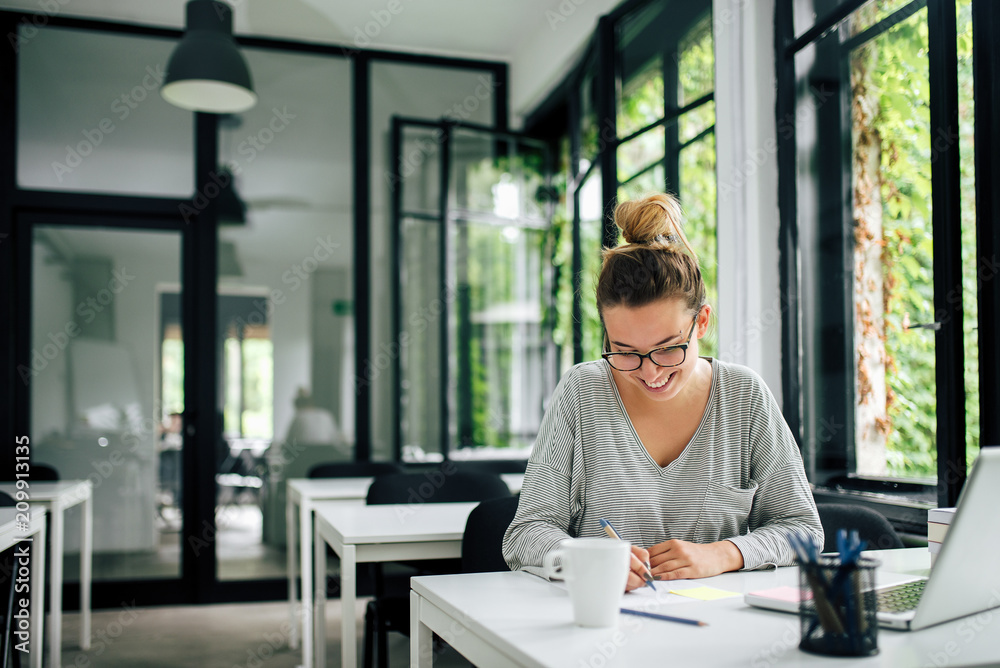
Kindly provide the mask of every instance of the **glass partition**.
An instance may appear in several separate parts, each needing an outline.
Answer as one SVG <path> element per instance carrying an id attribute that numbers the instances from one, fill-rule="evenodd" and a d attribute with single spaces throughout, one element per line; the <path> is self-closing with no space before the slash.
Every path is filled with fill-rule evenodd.
<path id="1" fill-rule="evenodd" d="M 184 443 L 179 417 L 183 397 L 163 391 L 164 381 L 180 369 L 174 346 L 179 311 L 166 318 L 159 307 L 161 294 L 180 290 L 181 234 L 174 232 L 127 231 L 57 225 L 35 225 L 32 248 L 32 366 L 18 369 L 21 382 L 30 383 L 32 414 L 32 456 L 35 463 L 53 466 L 62 480 L 89 479 L 93 486 L 93 581 L 157 579 L 180 577 L 181 482 L 180 464 Z M 80 505 L 67 510 L 66 551 L 71 561 L 79 556 Z M 79 567 L 68 562 L 63 574 L 68 581 L 79 577 Z"/>
<path id="2" fill-rule="evenodd" d="M 220 579 L 245 579 L 284 575 L 286 480 L 306 477 L 311 466 L 320 463 L 354 458 L 354 372 L 352 156 L 350 63 L 346 60 L 260 49 L 244 49 L 260 100 L 252 110 L 220 118 L 219 172 L 226 185 L 219 199 L 218 339 L 219 381 L 218 409 L 223 417 L 223 440 L 217 458 L 217 555 Z"/>
<path id="3" fill-rule="evenodd" d="M 194 191 L 194 114 L 165 103 L 159 93 L 167 60 L 176 43 L 172 40 L 61 28 L 37 28 L 23 21 L 18 52 L 18 111 L 17 183 L 20 187 L 51 190 L 187 197 Z"/>
<path id="4" fill-rule="evenodd" d="M 394 116 L 434 121 L 447 120 L 493 126 L 496 95 L 502 95 L 489 71 L 384 62 L 374 62 L 371 67 L 371 211 L 372 231 L 368 248 L 357 251 L 369 253 L 372 266 L 372 324 L 371 357 L 359 371 L 360 382 L 371 383 L 371 450 L 373 459 L 393 459 L 396 455 L 397 395 L 401 380 L 395 377 L 395 363 L 405 353 L 394 327 L 391 304 L 399 277 L 392 253 L 397 240 L 391 239 L 391 219 L 393 198 L 399 185 L 394 179 L 397 167 L 391 144 L 391 125 Z M 397 164 L 410 185 L 403 193 L 407 213 L 439 216 L 440 171 L 437 165 L 440 136 L 408 132 Z M 421 313 L 429 334 L 439 326 L 441 293 L 439 287 L 424 294 L 418 286 L 408 286 L 412 308 Z M 427 227 L 413 220 L 405 223 L 411 236 Z M 438 440 L 428 446 L 422 441 L 421 447 L 437 448 Z M 428 426 L 434 434 L 438 428 Z"/>

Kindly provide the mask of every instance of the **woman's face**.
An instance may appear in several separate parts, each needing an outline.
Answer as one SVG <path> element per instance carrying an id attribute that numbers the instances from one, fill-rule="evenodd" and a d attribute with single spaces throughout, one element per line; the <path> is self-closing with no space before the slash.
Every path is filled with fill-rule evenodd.
<path id="1" fill-rule="evenodd" d="M 677 366 L 663 367 L 653 363 L 649 357 L 642 358 L 640 368 L 630 371 L 613 370 L 617 377 L 633 386 L 646 398 L 656 401 L 666 401 L 678 396 L 693 377 L 698 364 L 698 340 L 706 333 L 709 320 L 710 307 L 706 305 L 695 315 L 691 313 L 681 299 L 669 298 L 638 307 L 616 306 L 603 309 L 604 320 L 609 342 L 609 351 L 644 354 L 657 349 L 662 351 L 655 354 L 661 361 L 672 363 L 680 354 L 679 350 L 668 351 L 669 347 L 688 343 L 683 362 Z M 627 362 L 617 355 L 614 359 L 619 367 L 628 366 Z"/>

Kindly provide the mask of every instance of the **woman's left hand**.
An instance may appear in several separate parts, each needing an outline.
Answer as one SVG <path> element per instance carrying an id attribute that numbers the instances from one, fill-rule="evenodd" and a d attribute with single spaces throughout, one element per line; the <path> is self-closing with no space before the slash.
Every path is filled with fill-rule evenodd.
<path id="1" fill-rule="evenodd" d="M 690 579 L 714 576 L 724 572 L 738 570 L 743 567 L 742 553 L 732 542 L 725 540 L 707 544 L 701 544 L 680 540 L 669 540 L 648 548 L 653 575 L 658 580 Z"/>

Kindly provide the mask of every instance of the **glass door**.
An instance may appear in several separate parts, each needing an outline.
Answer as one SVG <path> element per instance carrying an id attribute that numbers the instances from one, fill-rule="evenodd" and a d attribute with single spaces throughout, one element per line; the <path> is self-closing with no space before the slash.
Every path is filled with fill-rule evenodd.
<path id="1" fill-rule="evenodd" d="M 181 577 L 181 500 L 184 490 L 181 476 L 183 389 L 174 382 L 184 363 L 178 356 L 180 310 L 165 310 L 159 297 L 164 291 L 181 291 L 181 232 L 168 230 L 109 228 L 81 224 L 80 217 L 54 215 L 29 222 L 31 288 L 30 349 L 26 363 L 19 363 L 16 376 L 30 394 L 32 462 L 53 467 L 61 480 L 89 479 L 93 486 L 93 577 L 96 590 L 103 582 L 177 579 Z M 78 576 L 80 505 L 66 511 L 66 582 L 74 582 Z"/>

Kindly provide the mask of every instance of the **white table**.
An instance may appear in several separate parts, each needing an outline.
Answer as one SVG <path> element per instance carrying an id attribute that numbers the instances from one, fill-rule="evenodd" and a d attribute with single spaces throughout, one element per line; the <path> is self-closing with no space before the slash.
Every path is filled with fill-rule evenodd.
<path id="1" fill-rule="evenodd" d="M 313 601 L 312 595 L 313 555 L 313 511 L 316 503 L 323 501 L 336 501 L 350 505 L 363 505 L 373 477 L 357 478 L 293 479 L 287 480 L 286 495 L 286 554 L 291 628 L 290 648 L 297 649 L 300 620 L 304 631 L 302 639 L 302 650 L 303 666 L 313 665 L 313 651 L 311 630 Z M 297 608 L 298 595 L 296 576 L 296 527 L 298 527 L 301 548 L 300 559 L 300 570 L 302 581 L 302 609 Z M 500 474 L 513 493 L 519 492 L 524 479 L 524 474 Z"/>
<path id="2" fill-rule="evenodd" d="M 797 649 L 801 634 L 798 615 L 762 610 L 745 605 L 742 597 L 661 606 L 660 612 L 708 622 L 705 628 L 622 615 L 617 629 L 587 629 L 575 626 L 566 589 L 525 572 L 414 577 L 411 581 L 411 666 L 432 666 L 432 632 L 438 635 L 478 666 L 630 666 L 649 665 L 836 666 L 940 666 L 993 665 L 1000 663 L 1000 608 L 912 633 L 880 629 L 878 636 L 879 654 L 865 658 L 838 658 L 814 655 Z M 657 583 L 658 588 L 706 585 L 740 593 L 784 585 L 797 585 L 797 568 L 791 567 L 768 572 L 731 573 L 707 579 Z M 927 574 L 930 558 L 925 547 L 871 553 L 888 569 L 898 573 Z"/>
<path id="3" fill-rule="evenodd" d="M 32 506 L 36 504 L 48 509 L 51 515 L 52 555 L 51 564 L 50 609 L 52 620 L 49 636 L 50 648 L 50 665 L 57 666 L 61 656 L 61 621 L 65 522 L 64 510 L 82 503 L 80 573 L 80 609 L 81 613 L 80 648 L 86 650 L 90 648 L 91 620 L 92 543 L 93 539 L 92 504 L 92 484 L 90 480 L 51 481 L 31 482 L 28 490 Z M 16 492 L 15 483 L 2 483 L 0 490 L 12 495 Z"/>
<path id="4" fill-rule="evenodd" d="M 355 616 L 356 590 L 356 567 L 358 563 L 408 560 L 447 559 L 460 557 L 463 534 L 467 518 L 478 503 L 439 503 L 372 505 L 346 505 L 333 502 L 322 502 L 315 505 L 315 666 L 325 666 L 325 610 L 326 544 L 330 545 L 340 559 L 342 626 L 342 668 L 357 666 L 357 620 Z"/>
<path id="5" fill-rule="evenodd" d="M 82 503 L 80 567 L 80 648 L 87 651 L 90 647 L 91 618 L 92 543 L 93 539 L 92 504 L 92 481 L 78 480 L 30 482 L 29 492 L 31 506 L 39 505 L 49 510 L 51 517 L 51 537 L 52 545 L 50 599 L 50 611 L 52 618 L 49 635 L 50 649 L 50 665 L 58 667 L 61 656 L 62 644 L 61 632 L 64 546 L 64 535 L 65 529 L 64 510 Z M 16 492 L 15 483 L 2 483 L 0 490 L 12 495 Z"/>
<path id="6" fill-rule="evenodd" d="M 15 508 L 9 507 L 0 508 L 0 552 L 13 548 L 20 542 L 26 539 L 30 540 L 32 547 L 30 585 L 30 636 L 29 640 L 30 664 L 31 668 L 41 668 L 44 648 L 44 600 L 45 578 L 45 551 L 47 520 L 45 508 L 32 504 L 27 527 L 22 524 Z M 17 614 L 19 597 L 15 591 L 15 605 L 14 614 Z M 16 573 L 18 564 L 16 559 L 14 565 Z"/>

